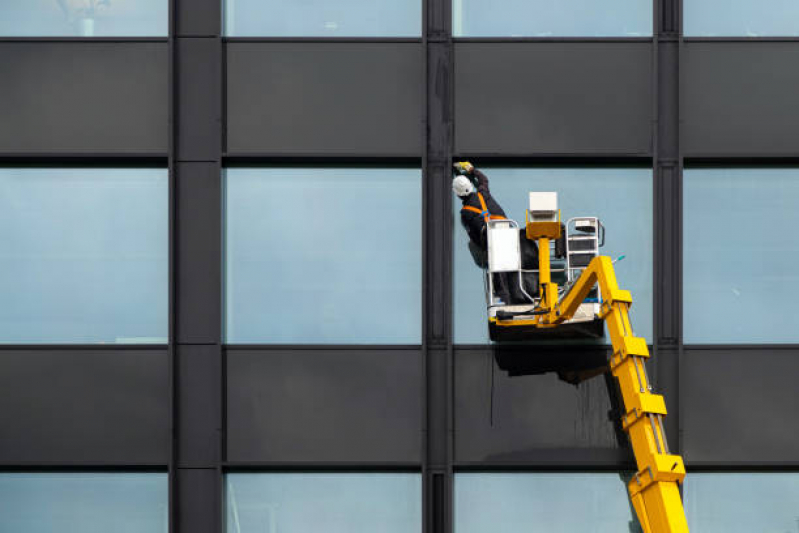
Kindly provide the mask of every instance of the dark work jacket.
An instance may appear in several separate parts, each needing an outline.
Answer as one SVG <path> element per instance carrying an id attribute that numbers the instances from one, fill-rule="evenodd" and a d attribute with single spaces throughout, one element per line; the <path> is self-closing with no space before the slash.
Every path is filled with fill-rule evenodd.
<path id="1" fill-rule="evenodd" d="M 480 170 L 475 169 L 474 174 L 477 179 L 477 191 L 461 198 L 464 206 L 470 206 L 483 210 L 477 193 L 483 194 L 482 195 L 490 215 L 506 217 L 505 213 L 492 196 L 489 190 L 488 179 Z M 474 244 L 485 250 L 487 246 L 485 231 L 485 220 L 482 215 L 474 211 L 461 209 L 461 221 L 466 229 L 471 240 Z"/>

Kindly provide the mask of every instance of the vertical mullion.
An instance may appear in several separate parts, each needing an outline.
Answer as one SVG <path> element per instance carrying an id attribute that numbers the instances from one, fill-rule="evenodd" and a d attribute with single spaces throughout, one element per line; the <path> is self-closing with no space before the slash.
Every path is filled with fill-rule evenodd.
<path id="1" fill-rule="evenodd" d="M 449 195 L 449 168 L 451 160 L 451 110 L 452 46 L 449 0 L 424 0 L 424 31 L 423 38 L 426 85 L 425 112 L 425 141 L 423 162 L 424 180 L 424 235 L 425 297 L 424 310 L 425 404 L 423 476 L 424 512 L 423 532 L 428 533 L 444 533 L 452 530 L 452 440 L 451 435 L 452 413 L 451 262 L 451 203 Z"/>
<path id="2" fill-rule="evenodd" d="M 654 151 L 655 167 L 654 177 L 655 225 L 655 320 L 653 348 L 657 355 L 655 361 L 659 388 L 663 390 L 669 412 L 665 420 L 666 428 L 676 453 L 680 453 L 681 447 L 677 438 L 680 426 L 679 377 L 679 309 L 681 300 L 679 281 L 681 265 L 679 247 L 679 184 L 681 176 L 681 166 L 679 146 L 679 45 L 678 26 L 679 0 L 657 0 L 655 41 L 656 51 L 655 66 L 657 79 L 656 84 L 656 104 L 657 108 Z"/>

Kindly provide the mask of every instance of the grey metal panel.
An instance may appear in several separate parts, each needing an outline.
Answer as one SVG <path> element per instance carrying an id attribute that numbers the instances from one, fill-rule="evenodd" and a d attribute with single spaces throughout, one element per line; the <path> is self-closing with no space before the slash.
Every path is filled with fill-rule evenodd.
<path id="1" fill-rule="evenodd" d="M 221 527 L 221 514 L 223 506 L 221 485 L 222 479 L 218 470 L 214 469 L 177 469 L 177 504 L 176 531 L 198 533 L 214 533 L 225 530 Z"/>
<path id="2" fill-rule="evenodd" d="M 227 356 L 227 460 L 233 462 L 293 462 L 421 462 L 422 424 L 421 398 L 423 384 L 421 355 L 419 349 L 294 350 L 275 349 L 271 350 L 228 350 Z"/>
<path id="3" fill-rule="evenodd" d="M 421 156 L 423 144 L 424 49 L 420 43 L 384 43 L 364 42 L 322 43 L 228 42 L 227 50 L 227 152 L 232 153 L 384 155 Z"/>
<path id="4" fill-rule="evenodd" d="M 614 155 L 647 155 L 651 152 L 652 96 L 651 84 L 652 60 L 652 44 L 644 42 L 542 42 L 494 43 L 462 42 L 455 45 L 455 152 L 463 154 L 564 155 L 573 154 Z"/>
<path id="5" fill-rule="evenodd" d="M 799 155 L 796 139 L 799 134 L 799 108 L 796 104 L 796 95 L 799 90 L 799 48 L 796 42 L 686 42 L 683 48 L 681 67 L 681 85 L 682 145 L 685 156 L 736 156 Z"/>
<path id="6" fill-rule="evenodd" d="M 13 350 L 0 352 L 0 452 L 0 463 L 77 464 L 137 464 L 166 465 L 168 460 L 170 407 L 169 396 L 169 364 L 166 350 L 98 349 L 43 350 Z"/>
<path id="7" fill-rule="evenodd" d="M 0 103 L 0 153 L 166 153 L 168 145 L 168 81 L 167 44 L 158 42 L 17 42 L 0 45 Z"/>
<path id="8" fill-rule="evenodd" d="M 761 348 L 692 349 L 687 346 L 681 362 L 681 418 L 685 459 L 690 464 L 704 463 L 733 465 L 737 463 L 753 464 L 762 463 L 799 462 L 799 388 L 796 384 L 796 377 L 799 373 L 799 349 Z"/>
<path id="9" fill-rule="evenodd" d="M 603 460 L 616 465 L 630 457 L 626 441 L 618 431 L 617 415 L 610 416 L 613 404 L 604 375 L 593 377 L 576 386 L 563 381 L 552 371 L 558 367 L 558 362 L 585 356 L 602 361 L 606 356 L 603 350 L 575 348 L 571 354 L 548 354 L 545 347 L 516 348 L 518 358 L 533 364 L 537 361 L 544 363 L 538 371 L 551 370 L 538 375 L 511 376 L 497 366 L 492 348 L 460 348 L 455 351 L 455 458 L 460 463 L 521 464 L 528 462 L 539 463 L 542 457 L 565 463 L 590 463 Z"/>
<path id="10" fill-rule="evenodd" d="M 177 158 L 181 161 L 199 161 L 218 160 L 221 155 L 222 90 L 221 69 L 222 44 L 220 40 L 203 38 L 181 38 L 176 40 L 177 50 L 177 83 L 182 96 L 177 101 L 178 117 L 177 140 Z"/>
<path id="11" fill-rule="evenodd" d="M 222 19 L 223 1 L 219 0 L 174 0 L 175 4 L 177 35 L 181 37 L 190 36 L 216 36 L 221 34 L 222 28 Z"/>
<path id="12" fill-rule="evenodd" d="M 222 199 L 220 167 L 218 163 L 177 163 L 177 259 L 176 294 L 177 314 L 176 331 L 178 343 L 220 343 L 222 318 L 221 303 L 221 263 Z"/>
<path id="13" fill-rule="evenodd" d="M 178 464 L 182 467 L 203 467 L 214 468 L 221 461 L 223 380 L 222 365 L 222 351 L 220 345 L 177 345 L 177 416 L 178 444 Z"/>

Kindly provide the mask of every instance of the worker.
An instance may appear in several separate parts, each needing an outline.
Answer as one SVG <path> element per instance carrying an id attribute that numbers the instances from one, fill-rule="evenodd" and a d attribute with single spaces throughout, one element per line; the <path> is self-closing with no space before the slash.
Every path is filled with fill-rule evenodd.
<path id="1" fill-rule="evenodd" d="M 461 221 L 467 232 L 473 245 L 485 254 L 487 249 L 486 220 L 506 219 L 505 212 L 491 195 L 487 176 L 468 162 L 458 162 L 453 165 L 456 173 L 452 183 L 453 192 L 461 199 L 463 206 L 461 210 Z M 499 296 L 506 304 L 520 304 L 531 303 L 520 288 L 518 276 L 514 273 L 503 273 L 494 277 L 494 283 Z M 525 237 L 524 228 L 520 228 L 520 248 L 523 269 L 538 269 L 537 244 Z M 529 295 L 534 295 L 537 291 L 537 285 L 534 276 L 523 275 L 524 287 Z"/>

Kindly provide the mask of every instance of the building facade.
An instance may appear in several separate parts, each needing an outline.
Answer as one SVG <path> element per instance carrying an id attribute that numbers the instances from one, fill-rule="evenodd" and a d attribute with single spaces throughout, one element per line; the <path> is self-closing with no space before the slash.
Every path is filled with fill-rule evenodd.
<path id="1" fill-rule="evenodd" d="M 0 10 L 0 450 L 0 531 L 47 532 L 61 530 L 179 533 L 336 532 L 638 531 L 624 488 L 635 461 L 620 429 L 612 381 L 599 376 L 575 385 L 571 371 L 607 357 L 608 343 L 493 345 L 487 339 L 481 272 L 471 259 L 450 186 L 452 160 L 468 159 L 487 172 L 495 195 L 512 218 L 523 218 L 527 190 L 558 190 L 565 216 L 598 215 L 607 227 L 606 253 L 618 258 L 619 285 L 633 291 L 635 329 L 651 343 L 650 376 L 667 401 L 666 429 L 672 450 L 684 456 L 688 472 L 683 499 L 694 531 L 799 531 L 799 425 L 797 277 L 799 201 L 799 9 L 782 1 L 644 0 L 517 2 L 510 0 L 333 1 L 175 0 L 124 1 L 3 0 Z"/>

